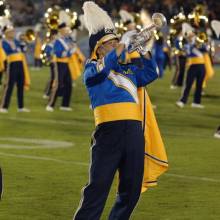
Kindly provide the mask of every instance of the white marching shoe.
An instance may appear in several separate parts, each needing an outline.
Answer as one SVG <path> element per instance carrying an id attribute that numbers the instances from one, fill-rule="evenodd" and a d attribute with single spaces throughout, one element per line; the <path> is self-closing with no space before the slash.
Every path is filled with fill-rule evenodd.
<path id="1" fill-rule="evenodd" d="M 202 109 L 206 107 L 205 106 L 197 103 L 192 103 L 191 106 L 193 108 L 198 108 Z"/>
<path id="2" fill-rule="evenodd" d="M 59 109 L 62 111 L 72 111 L 72 108 L 71 107 L 67 107 L 61 106 Z"/>
<path id="3" fill-rule="evenodd" d="M 50 106 L 46 106 L 46 111 L 51 112 L 55 111 L 54 110 L 54 108 Z"/>
<path id="4" fill-rule="evenodd" d="M 30 109 L 24 108 L 20 108 L 16 111 L 18 112 L 22 112 L 27 113 L 31 112 Z"/>
<path id="5" fill-rule="evenodd" d="M 49 99 L 49 95 L 48 97 L 45 93 L 42 97 L 44 99 Z"/>
<path id="6" fill-rule="evenodd" d="M 185 105 L 186 104 L 181 101 L 177 101 L 176 104 L 179 108 L 183 108 Z"/>
<path id="7" fill-rule="evenodd" d="M 173 90 L 177 89 L 177 86 L 173 85 L 170 85 L 170 89 Z"/>
<path id="8" fill-rule="evenodd" d="M 0 108 L 0 113 L 4 113 L 2 114 L 7 113 L 8 113 L 8 109 L 4 108 Z"/>

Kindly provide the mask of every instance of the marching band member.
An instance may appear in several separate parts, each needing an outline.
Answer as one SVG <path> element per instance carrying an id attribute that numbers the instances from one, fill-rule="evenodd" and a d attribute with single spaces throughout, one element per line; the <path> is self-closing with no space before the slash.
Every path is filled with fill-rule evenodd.
<path id="1" fill-rule="evenodd" d="M 201 100 L 202 86 L 205 75 L 205 63 L 202 51 L 201 50 L 196 44 L 196 36 L 194 32 L 194 30 L 189 24 L 185 23 L 183 25 L 184 32 L 186 31 L 187 35 L 188 43 L 186 46 L 187 60 L 187 67 L 188 67 L 186 80 L 182 95 L 179 101 L 176 102 L 176 105 L 181 108 L 183 108 L 186 103 L 192 86 L 194 82 L 196 82 L 196 86 L 195 90 L 193 104 L 192 102 L 191 107 L 198 108 L 204 108 L 203 104 L 202 106 L 201 104 Z"/>
<path id="2" fill-rule="evenodd" d="M 43 98 L 48 99 L 51 93 L 51 92 L 55 77 L 55 63 L 54 50 L 53 50 L 55 39 L 56 41 L 57 31 L 55 30 L 51 30 L 50 33 L 50 37 L 49 35 L 48 40 L 43 49 L 43 53 L 45 57 L 44 56 L 45 61 L 45 63 L 46 61 L 50 68 L 50 78 L 48 82 L 47 83 L 43 97 Z"/>
<path id="3" fill-rule="evenodd" d="M 87 219 L 99 220 L 101 215 L 115 174 L 118 169 L 119 173 L 119 185 L 117 198 L 109 217 L 109 220 L 115 220 L 119 219 L 128 220 L 139 198 L 142 184 L 144 163 L 144 138 L 141 121 L 141 114 L 138 97 L 137 88 L 144 86 L 150 83 L 158 77 L 155 64 L 146 50 L 142 49 L 140 51 L 143 64 L 143 69 L 131 64 L 124 65 L 119 64 L 120 56 L 129 45 L 130 39 L 134 34 L 134 32 L 127 32 L 122 38 L 120 42 L 115 32 L 114 26 L 110 18 L 105 11 L 98 7 L 95 3 L 91 2 L 85 2 L 83 8 L 85 16 L 86 25 L 89 31 L 89 39 L 90 49 L 92 53 L 92 60 L 88 61 L 85 67 L 84 78 L 84 82 L 87 88 L 90 98 L 95 118 L 96 130 L 93 136 L 93 143 L 91 147 L 91 163 L 89 176 L 89 182 L 83 191 L 83 195 L 78 209 L 74 216 L 74 220 Z"/>
<path id="4" fill-rule="evenodd" d="M 185 40 L 183 36 L 182 32 L 181 30 L 174 41 L 174 49 L 175 67 L 175 72 L 172 80 L 172 84 L 170 88 L 173 89 L 175 89 L 178 85 L 178 87 L 182 87 L 184 80 L 185 71 L 186 63 L 186 59 L 185 44 Z"/>
<path id="5" fill-rule="evenodd" d="M 16 39 L 15 38 L 15 31 L 13 26 L 5 26 L 4 29 L 5 38 L 2 42 L 2 46 L 7 56 L 7 63 L 6 84 L 3 92 L 3 96 L 1 101 L 1 105 L 0 112 L 3 113 L 7 113 L 8 111 L 9 106 L 12 93 L 15 84 L 17 84 L 17 90 L 18 108 L 18 112 L 30 112 L 30 110 L 26 108 L 24 108 L 24 87 L 28 89 L 30 85 L 30 78 L 27 65 L 25 56 L 24 54 L 23 45 L 21 45 L 21 42 Z"/>
<path id="6" fill-rule="evenodd" d="M 72 111 L 72 108 L 70 107 L 70 103 L 72 91 L 72 68 L 70 68 L 70 58 L 72 55 L 76 50 L 76 46 L 69 38 L 70 33 L 70 29 L 66 22 L 61 22 L 58 28 L 59 34 L 56 40 L 55 40 L 53 49 L 56 57 L 55 74 L 55 78 L 54 83 L 46 110 L 51 112 L 54 111 L 54 108 L 58 95 L 61 95 L 63 98 L 60 110 L 65 111 Z"/>

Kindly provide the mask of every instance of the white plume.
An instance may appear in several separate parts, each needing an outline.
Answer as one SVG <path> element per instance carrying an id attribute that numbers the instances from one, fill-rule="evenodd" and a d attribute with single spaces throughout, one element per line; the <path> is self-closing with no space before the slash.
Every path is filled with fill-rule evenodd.
<path id="1" fill-rule="evenodd" d="M 121 9 L 119 12 L 119 14 L 123 22 L 125 22 L 129 21 L 134 22 L 134 17 L 131 15 L 133 14 L 131 14 L 125 10 Z"/>
<path id="2" fill-rule="evenodd" d="M 70 26 L 71 22 L 71 19 L 67 12 L 63 10 L 62 9 L 59 13 L 59 24 L 66 23 L 67 26 Z"/>
<path id="3" fill-rule="evenodd" d="M 114 25 L 111 19 L 107 13 L 106 11 L 105 11 L 92 1 L 88 1 L 83 4 L 84 17 L 85 25 L 89 32 L 89 35 L 93 34 L 97 34 L 96 33 L 104 28 L 111 29 L 115 29 L 114 26 Z"/>
<path id="4" fill-rule="evenodd" d="M 12 24 L 10 20 L 8 18 L 4 17 L 0 17 L 0 24 L 1 28 L 4 28 L 6 26 L 12 26 Z"/>
<path id="5" fill-rule="evenodd" d="M 194 29 L 191 25 L 187 23 L 183 23 L 182 26 L 182 32 L 183 36 L 187 35 L 192 32 L 194 31 Z"/>
<path id="6" fill-rule="evenodd" d="M 35 26 L 34 31 L 36 32 L 40 32 L 42 27 L 42 24 L 41 23 L 37 23 Z"/>
<path id="7" fill-rule="evenodd" d="M 78 18 L 81 24 L 79 28 L 80 30 L 84 30 L 82 29 L 86 28 L 84 16 L 85 15 L 81 14 L 78 16 Z"/>
<path id="8" fill-rule="evenodd" d="M 212 20 L 214 21 L 211 21 L 211 26 L 215 32 L 218 38 L 219 38 L 220 34 L 220 21 L 216 20 Z"/>

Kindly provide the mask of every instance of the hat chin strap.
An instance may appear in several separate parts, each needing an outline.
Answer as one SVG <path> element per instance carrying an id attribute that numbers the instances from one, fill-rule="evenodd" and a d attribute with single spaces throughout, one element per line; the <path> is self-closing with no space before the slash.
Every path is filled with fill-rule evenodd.
<path id="1" fill-rule="evenodd" d="M 98 41 L 97 41 L 96 45 L 92 53 L 91 58 L 92 59 L 97 59 L 97 55 L 96 54 L 97 50 L 102 44 L 107 42 L 107 41 L 115 39 L 119 39 L 119 36 L 114 34 L 109 34 L 104 36 Z"/>

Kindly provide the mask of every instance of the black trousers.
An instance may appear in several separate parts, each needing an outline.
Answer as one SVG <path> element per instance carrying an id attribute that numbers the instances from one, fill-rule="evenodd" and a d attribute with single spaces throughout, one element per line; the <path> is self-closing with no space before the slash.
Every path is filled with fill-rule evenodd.
<path id="1" fill-rule="evenodd" d="M 194 103 L 200 104 L 201 102 L 201 100 L 202 86 L 205 75 L 205 68 L 204 64 L 194 64 L 189 67 L 187 74 L 185 85 L 183 92 L 183 94 L 180 100 L 181 101 L 184 103 L 186 103 L 192 86 L 194 82 L 196 82 L 196 86 L 194 96 Z"/>
<path id="2" fill-rule="evenodd" d="M 178 57 L 179 61 L 179 69 L 177 78 L 176 83 L 176 85 L 180 87 L 183 86 L 185 72 L 186 60 L 186 56 L 180 56 Z"/>
<path id="3" fill-rule="evenodd" d="M 84 189 L 80 206 L 75 215 L 75 220 L 99 220 L 109 193 L 112 182 L 116 172 L 118 169 L 119 175 L 119 183 L 117 197 L 114 205 L 109 216 L 109 220 L 128 220 L 134 208 L 138 201 L 140 195 L 143 176 L 144 158 L 144 137 L 141 122 L 133 120 L 123 120 L 121 121 L 109 122 L 98 125 L 94 134 L 91 149 L 91 161 L 89 175 L 89 182 Z"/>
<path id="4" fill-rule="evenodd" d="M 53 88 L 50 96 L 48 105 L 52 107 L 54 107 L 58 96 L 62 96 L 62 106 L 65 107 L 69 107 L 71 98 L 72 90 L 72 83 L 71 74 L 67 63 L 61 63 L 59 62 L 55 64 L 55 84 Z"/>
<path id="5" fill-rule="evenodd" d="M 7 79 L 6 84 L 4 89 L 3 94 L 1 105 L 1 108 L 6 108 L 6 110 L 9 106 L 11 97 L 15 83 L 17 86 L 17 92 L 18 108 L 23 108 L 24 106 L 24 100 L 23 102 L 24 96 L 24 73 L 23 66 L 22 62 L 18 61 L 17 62 L 13 62 L 8 65 L 6 75 Z"/>
<path id="6" fill-rule="evenodd" d="M 55 76 L 55 71 L 54 73 L 55 69 L 55 64 L 53 63 L 51 63 L 49 67 L 50 67 L 50 77 L 49 81 L 48 81 L 45 89 L 44 94 L 48 96 L 51 94 L 52 87 L 54 82 Z"/>
<path id="7" fill-rule="evenodd" d="M 180 88 L 183 84 L 185 72 L 186 60 L 186 56 L 178 56 L 176 54 L 175 58 L 175 61 L 176 67 L 174 75 L 172 80 L 172 84 L 178 86 L 180 86 Z"/>
<path id="8" fill-rule="evenodd" d="M 42 67 L 42 60 L 38 58 L 36 58 L 35 57 L 34 62 L 35 67 Z"/>

